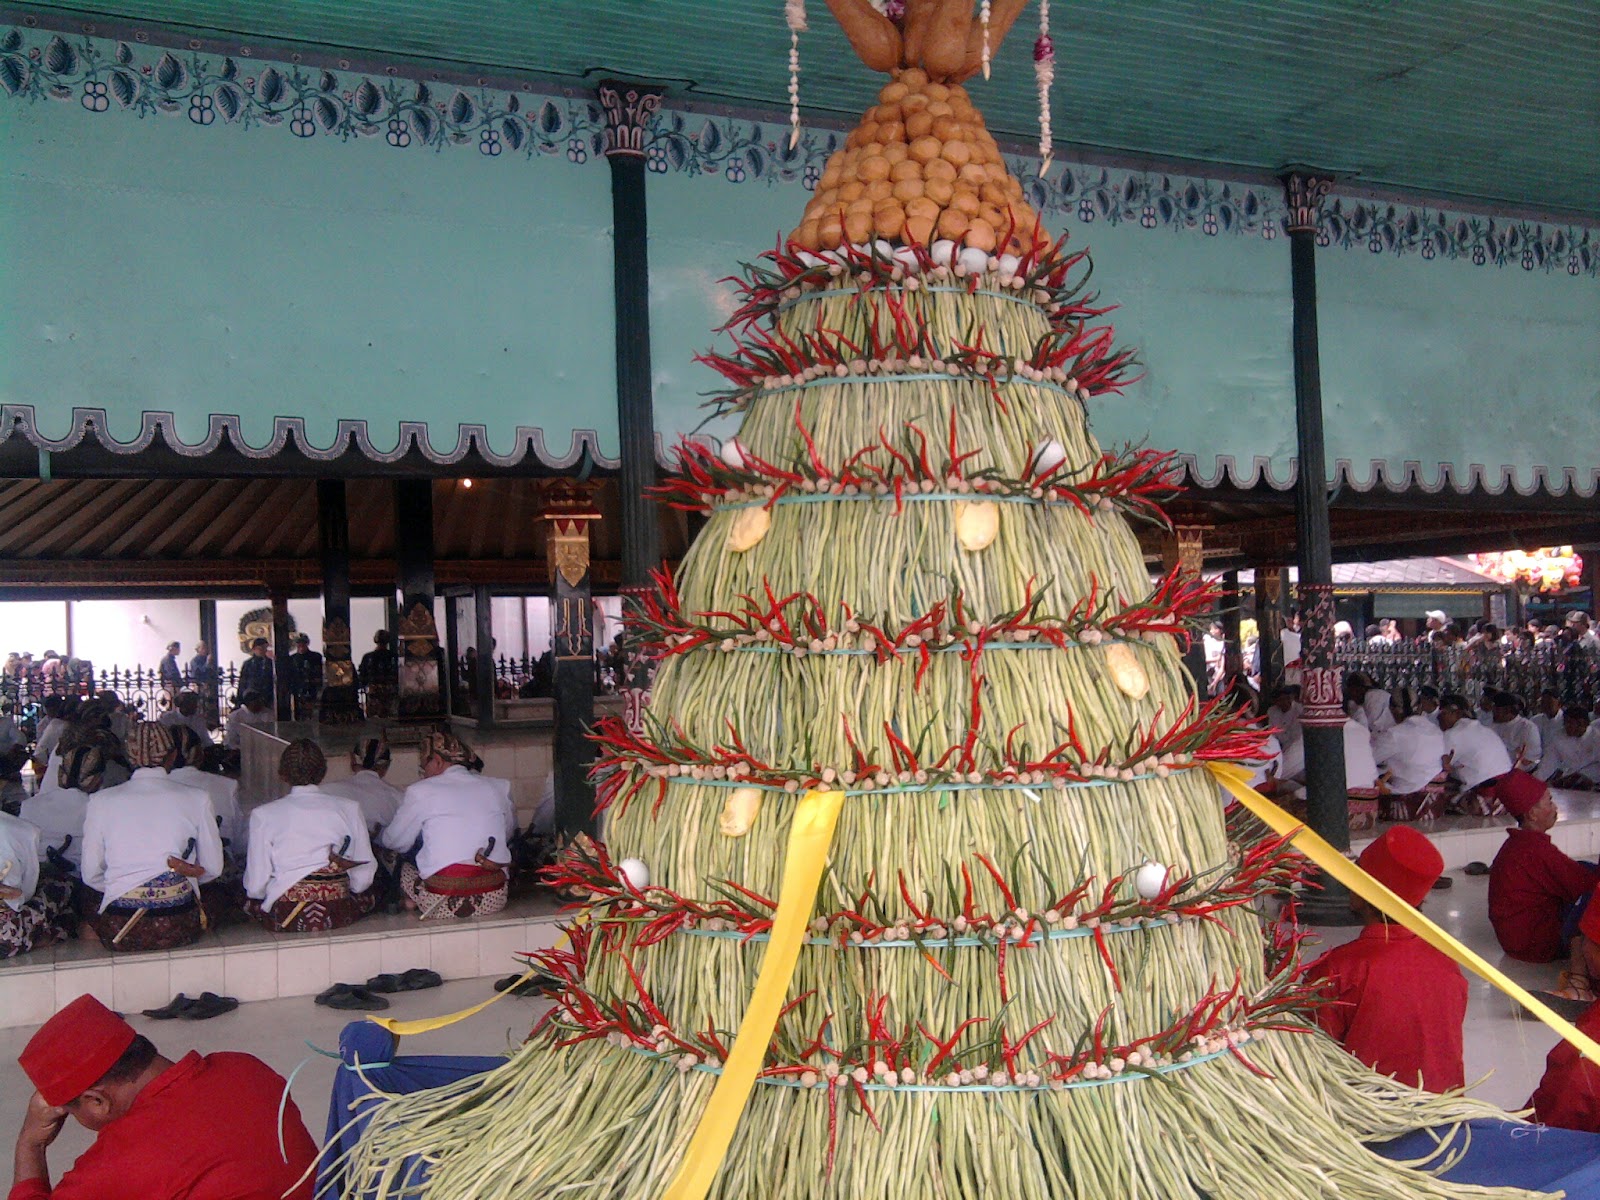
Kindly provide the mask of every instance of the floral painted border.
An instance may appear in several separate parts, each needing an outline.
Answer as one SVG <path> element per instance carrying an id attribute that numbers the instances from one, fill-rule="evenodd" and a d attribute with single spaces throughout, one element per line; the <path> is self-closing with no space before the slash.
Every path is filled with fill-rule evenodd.
<path id="1" fill-rule="evenodd" d="M 375 78 L 317 68 L 191 50 L 186 53 L 124 41 L 13 28 L 0 36 L 0 91 L 15 99 L 76 101 L 93 114 L 116 108 L 140 116 L 185 114 L 194 125 L 285 125 L 295 137 L 333 136 L 342 140 L 380 136 L 394 148 L 474 146 L 485 158 L 561 156 L 578 165 L 603 155 L 605 118 L 596 100 L 533 92 L 438 84 L 409 79 L 395 66 Z M 1038 158 L 1015 156 L 1009 162 L 1036 210 L 1086 224 L 1097 222 L 1276 239 L 1283 230 L 1284 206 L 1276 187 L 1178 175 L 1059 163 L 1042 177 Z M 1318 245 L 1534 270 L 1600 278 L 1600 230 L 1474 215 L 1338 196 L 1324 204 Z M 786 126 L 666 109 L 658 113 L 645 140 L 648 170 L 720 177 L 731 183 L 797 183 L 811 191 L 843 135 L 811 128 L 791 147 Z"/>

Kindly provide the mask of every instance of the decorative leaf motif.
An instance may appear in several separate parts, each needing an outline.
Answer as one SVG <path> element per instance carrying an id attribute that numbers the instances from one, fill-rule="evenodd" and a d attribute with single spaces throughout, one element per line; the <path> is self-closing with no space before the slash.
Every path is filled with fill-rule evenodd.
<path id="1" fill-rule="evenodd" d="M 321 96 L 314 101 L 312 107 L 314 116 L 318 124 L 327 132 L 334 132 L 340 123 L 340 114 L 338 106 L 328 97 Z"/>
<path id="2" fill-rule="evenodd" d="M 244 96 L 233 84 L 221 84 L 216 90 L 214 98 L 215 105 L 225 120 L 231 122 L 238 118 L 244 104 Z"/>
<path id="3" fill-rule="evenodd" d="M 416 86 L 415 101 L 418 105 L 424 106 L 431 105 L 431 93 L 426 84 L 419 81 Z"/>
<path id="4" fill-rule="evenodd" d="M 510 93 L 507 98 L 507 110 L 512 114 L 520 112 L 521 103 L 519 97 L 514 93 Z"/>
<path id="5" fill-rule="evenodd" d="M 115 56 L 117 62 L 122 65 L 132 65 L 134 58 L 131 47 L 127 43 L 119 41 L 116 49 Z"/>
<path id="6" fill-rule="evenodd" d="M 717 122 L 713 120 L 707 120 L 702 127 L 698 139 L 699 148 L 702 154 L 709 156 L 714 156 L 721 150 L 723 142 L 722 134 Z"/>
<path id="7" fill-rule="evenodd" d="M 8 55 L 0 58 L 0 89 L 13 96 L 22 90 L 28 78 L 29 70 L 26 60 L 20 57 Z"/>
<path id="8" fill-rule="evenodd" d="M 220 72 L 221 78 L 228 81 L 232 81 L 238 78 L 238 69 L 234 60 L 230 57 L 224 57 Z"/>
<path id="9" fill-rule="evenodd" d="M 751 146 L 744 151 L 744 162 L 749 176 L 753 178 L 762 176 L 766 167 L 766 156 L 763 150 L 757 146 Z"/>
<path id="10" fill-rule="evenodd" d="M 339 85 L 337 77 L 332 73 L 327 71 L 323 71 L 320 77 L 319 86 L 320 91 L 331 93 L 335 93 L 339 91 Z"/>
<path id="11" fill-rule="evenodd" d="M 668 160 L 674 170 L 684 170 L 692 154 L 688 140 L 679 134 L 665 138 L 665 147 Z"/>
<path id="12" fill-rule="evenodd" d="M 74 73 L 78 65 L 78 53 L 73 47 L 58 35 L 53 37 L 45 48 L 42 61 L 46 70 L 54 74 L 67 75 Z"/>
<path id="13" fill-rule="evenodd" d="M 141 86 L 137 77 L 130 71 L 116 67 L 109 73 L 107 81 L 111 93 L 121 108 L 131 107 L 137 99 Z"/>
<path id="14" fill-rule="evenodd" d="M 427 108 L 416 108 L 409 113 L 410 122 L 419 142 L 426 143 L 430 142 L 434 135 L 436 127 L 435 119 L 431 110 Z"/>
<path id="15" fill-rule="evenodd" d="M 560 107 L 554 101 L 546 101 L 540 108 L 537 119 L 540 132 L 549 137 L 555 137 L 561 134 L 565 123 L 565 119 Z"/>
<path id="16" fill-rule="evenodd" d="M 181 89 L 187 81 L 187 72 L 183 65 L 170 53 L 164 53 L 155 68 L 154 77 L 157 86 L 163 90 L 170 91 Z"/>
<path id="17" fill-rule="evenodd" d="M 526 128 L 521 120 L 513 117 L 507 117 L 501 123 L 501 132 L 509 148 L 514 151 L 520 150 L 524 144 L 527 138 Z"/>
<path id="18" fill-rule="evenodd" d="M 383 96 L 377 87 L 369 80 L 363 80 L 354 93 L 353 104 L 356 112 L 363 117 L 371 119 L 383 106 Z"/>
<path id="19" fill-rule="evenodd" d="M 476 111 L 472 100 L 463 91 L 457 91 L 450 101 L 449 114 L 451 121 L 458 126 L 468 125 L 473 121 Z"/>
<path id="20" fill-rule="evenodd" d="M 20 49 L 23 44 L 23 40 L 21 34 L 17 29 L 13 28 L 0 37 L 0 52 L 14 52 Z"/>
<path id="21" fill-rule="evenodd" d="M 269 65 L 259 76 L 256 90 L 257 98 L 263 105 L 270 106 L 280 103 L 284 98 L 286 91 L 285 79 L 279 71 Z"/>

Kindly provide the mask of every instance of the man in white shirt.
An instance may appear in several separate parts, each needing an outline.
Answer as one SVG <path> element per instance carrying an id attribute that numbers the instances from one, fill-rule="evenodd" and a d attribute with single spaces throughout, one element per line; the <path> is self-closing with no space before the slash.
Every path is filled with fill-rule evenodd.
<path id="1" fill-rule="evenodd" d="M 237 780 L 206 770 L 212 744 L 208 736 L 201 740 L 188 725 L 169 728 L 174 737 L 178 765 L 168 774 L 172 781 L 206 791 L 210 796 L 220 824 L 220 830 L 234 861 L 242 861 L 245 854 L 248 825 L 238 798 L 239 784 Z"/>
<path id="2" fill-rule="evenodd" d="M 1300 629 L 1300 615 L 1297 609 L 1289 614 L 1284 627 L 1279 636 L 1284 665 L 1284 681 L 1286 685 L 1297 686 L 1301 683 L 1301 658 L 1302 636 Z"/>
<path id="3" fill-rule="evenodd" d="M 66 940 L 75 924 L 72 914 L 73 889 L 69 881 L 54 877 L 40 878 L 41 839 L 39 830 L 26 820 L 0 812 L 0 960 Z"/>
<path id="4" fill-rule="evenodd" d="M 1537 710 L 1530 718 L 1538 729 L 1542 744 L 1547 748 L 1556 735 L 1562 733 L 1564 724 L 1564 716 L 1559 693 L 1552 689 L 1546 688 L 1540 692 L 1537 702 Z"/>
<path id="5" fill-rule="evenodd" d="M 1588 614 L 1577 609 L 1567 614 L 1566 622 L 1568 633 L 1577 644 L 1585 650 L 1600 650 L 1600 636 L 1595 633 L 1591 626 L 1591 621 Z"/>
<path id="6" fill-rule="evenodd" d="M 271 729 L 275 724 L 275 718 L 271 706 L 271 698 L 262 693 L 251 693 L 242 697 L 240 703 L 230 714 L 226 723 L 223 745 L 226 750 L 237 753 L 240 748 L 241 728 L 247 725 L 258 728 Z"/>
<path id="7" fill-rule="evenodd" d="M 1439 723 L 1440 693 L 1438 689 L 1430 685 L 1424 685 L 1418 689 L 1417 713 L 1425 717 L 1437 727 Z"/>
<path id="8" fill-rule="evenodd" d="M 200 711 L 200 697 L 195 692 L 185 691 L 177 693 L 174 707 L 162 713 L 158 719 L 159 723 L 168 727 L 184 726 L 192 729 L 199 738 L 206 742 L 210 742 L 210 731 L 204 716 Z"/>
<path id="9" fill-rule="evenodd" d="M 1542 753 L 1542 744 L 1539 730 L 1533 722 L 1519 713 L 1519 701 L 1515 695 L 1505 692 L 1496 692 L 1492 694 L 1491 707 L 1492 719 L 1490 728 L 1504 743 L 1514 766 L 1531 771 L 1539 761 Z"/>
<path id="10" fill-rule="evenodd" d="M 250 816 L 248 865 L 243 879 L 249 910 L 274 932 L 323 932 L 350 925 L 370 912 L 379 894 L 372 890 L 376 866 L 365 820 L 356 801 L 331 794 L 319 787 L 326 775 L 326 760 L 316 741 L 300 739 L 287 745 L 280 760 L 279 779 L 290 787 L 289 794 L 254 809 Z"/>
<path id="11" fill-rule="evenodd" d="M 206 792 L 171 781 L 167 771 L 177 764 L 172 732 L 153 722 L 141 722 L 131 728 L 126 749 L 135 773 L 127 783 L 99 791 L 91 798 L 84 825 L 83 884 L 101 894 L 98 912 L 86 918 L 105 947 L 115 951 L 168 949 L 197 942 L 206 928 L 198 896 L 201 885 L 218 878 L 225 866 L 213 803 Z"/>
<path id="12" fill-rule="evenodd" d="M 476 759 L 471 750 L 448 732 L 426 734 L 419 750 L 420 779 L 407 789 L 395 817 L 379 838 L 382 846 L 403 854 L 420 840 L 415 863 L 401 863 L 398 876 L 407 907 L 415 909 L 421 919 L 494 914 L 504 908 L 508 891 L 509 843 L 517 828 L 509 781 L 482 776 L 467 769 Z"/>
<path id="13" fill-rule="evenodd" d="M 1440 704 L 1440 727 L 1445 736 L 1446 752 L 1445 766 L 1451 777 L 1459 783 L 1463 799 L 1469 808 L 1475 807 L 1468 794 L 1474 792 L 1483 784 L 1511 770 L 1511 760 L 1504 743 L 1489 729 L 1470 717 L 1471 704 L 1464 696 L 1453 693 L 1442 697 Z"/>
<path id="14" fill-rule="evenodd" d="M 1391 698 L 1390 693 L 1378 687 L 1372 678 L 1360 672 L 1354 672 L 1345 680 L 1345 694 L 1350 718 L 1367 727 L 1370 734 L 1382 733 L 1396 723 L 1391 710 Z"/>
<path id="15" fill-rule="evenodd" d="M 368 738 L 357 744 L 350 753 L 351 776 L 347 780 L 323 783 L 322 790 L 353 800 L 360 806 L 370 833 L 374 835 L 393 820 L 403 795 L 401 790 L 385 780 L 391 763 L 391 755 L 388 745 L 380 738 Z"/>
<path id="16" fill-rule="evenodd" d="M 1600 725 L 1591 725 L 1589 711 L 1579 706 L 1570 706 L 1564 711 L 1563 727 L 1546 742 L 1544 755 L 1535 774 L 1537 778 L 1548 781 L 1552 786 L 1583 790 L 1594 790 L 1600 786 Z"/>
<path id="17" fill-rule="evenodd" d="M 34 769 L 42 781 L 45 776 L 51 757 L 68 725 L 62 717 L 63 697 L 51 695 L 45 698 L 42 708 L 42 717 L 37 728 L 33 753 Z"/>
<path id="18" fill-rule="evenodd" d="M 1282 746 L 1286 747 L 1301 739 L 1303 708 L 1299 701 L 1300 687 L 1285 684 L 1274 691 L 1272 701 L 1265 714 L 1266 727 L 1274 732 Z"/>
<path id="19" fill-rule="evenodd" d="M 1356 721 L 1347 721 L 1342 725 L 1347 789 L 1353 793 L 1376 792 L 1379 771 L 1373 751 L 1371 735 L 1365 725 Z"/>
<path id="20" fill-rule="evenodd" d="M 71 749 L 63 758 L 57 787 L 37 793 L 23 802 L 20 815 L 39 829 L 41 836 L 40 855 L 47 860 L 52 850 L 75 871 L 81 870 L 86 816 L 91 796 L 100 790 L 105 781 L 105 759 L 98 746 L 86 745 Z"/>

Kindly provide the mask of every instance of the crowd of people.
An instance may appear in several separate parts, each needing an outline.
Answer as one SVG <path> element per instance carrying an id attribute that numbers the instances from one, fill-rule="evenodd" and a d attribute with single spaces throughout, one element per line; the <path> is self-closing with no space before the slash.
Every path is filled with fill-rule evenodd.
<path id="1" fill-rule="evenodd" d="M 516 826 L 509 781 L 487 776 L 472 749 L 448 732 L 427 732 L 419 745 L 419 779 L 403 792 L 387 781 L 391 752 L 381 739 L 363 739 L 351 749 L 349 779 L 328 782 L 325 753 L 313 739 L 293 740 L 283 751 L 277 772 L 287 794 L 244 813 L 236 780 L 224 770 L 229 755 L 212 741 L 190 693 L 158 721 L 140 721 L 113 697 L 48 697 L 45 718 L 25 756 L 32 758 L 40 785 L 32 795 L 15 792 L 0 819 L 0 958 L 77 936 L 93 938 L 112 951 L 163 950 L 194 943 L 213 925 L 250 918 L 281 932 L 318 932 L 350 925 L 380 907 L 412 910 L 422 919 L 492 914 L 506 904 Z M 233 714 L 231 736 L 244 724 L 271 720 L 258 693 Z"/>

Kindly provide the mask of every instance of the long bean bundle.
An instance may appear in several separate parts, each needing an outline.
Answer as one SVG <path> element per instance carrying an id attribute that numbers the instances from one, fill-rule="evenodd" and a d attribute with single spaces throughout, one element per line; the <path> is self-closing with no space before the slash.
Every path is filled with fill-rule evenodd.
<path id="1" fill-rule="evenodd" d="M 1223 711 L 1197 704 L 1176 636 L 1203 591 L 1152 583 L 1128 520 L 1147 506 L 1149 461 L 1104 454 L 1087 427 L 1085 396 L 1115 391 L 1129 367 L 1082 287 L 1084 259 L 1027 232 L 995 241 L 1016 255 L 901 239 L 814 256 L 805 237 L 746 274 L 733 354 L 711 358 L 733 385 L 719 403 L 744 412 L 738 438 L 718 455 L 692 449 L 672 496 L 704 504 L 710 520 L 637 633 L 663 659 L 644 731 L 603 730 L 598 785 L 608 808 L 606 844 L 570 852 L 558 875 L 593 896 L 571 947 L 542 957 L 562 983 L 555 1009 L 506 1065 L 479 1080 L 381 1102 L 347 1169 L 353 1195 L 640 1200 L 660 1195 L 678 1171 L 763 965 L 788 835 L 802 790 L 847 793 L 786 1006 L 711 1193 L 723 1200 L 1122 1200 L 1485 1198 L 1525 1194 L 1442 1183 L 1433 1163 L 1391 1164 L 1362 1144 L 1497 1112 L 1459 1095 L 1429 1096 L 1370 1073 L 1315 1029 L 1290 956 L 1277 953 L 1258 900 L 1291 884 L 1298 868 L 1280 843 L 1230 830 L 1203 759 L 1251 752 L 1251 735 Z M 892 87 L 897 111 L 938 120 L 952 90 L 905 71 Z M 841 199 L 889 178 L 866 165 L 824 180 Z M 1010 192 L 970 173 L 952 172 L 997 207 Z M 843 167 L 874 157 L 857 133 Z M 894 124 L 879 107 L 867 118 L 877 138 Z M 431 1171 L 418 1185 L 404 1164 L 418 1154 Z M 645 863 L 647 884 L 614 864 Z"/>

